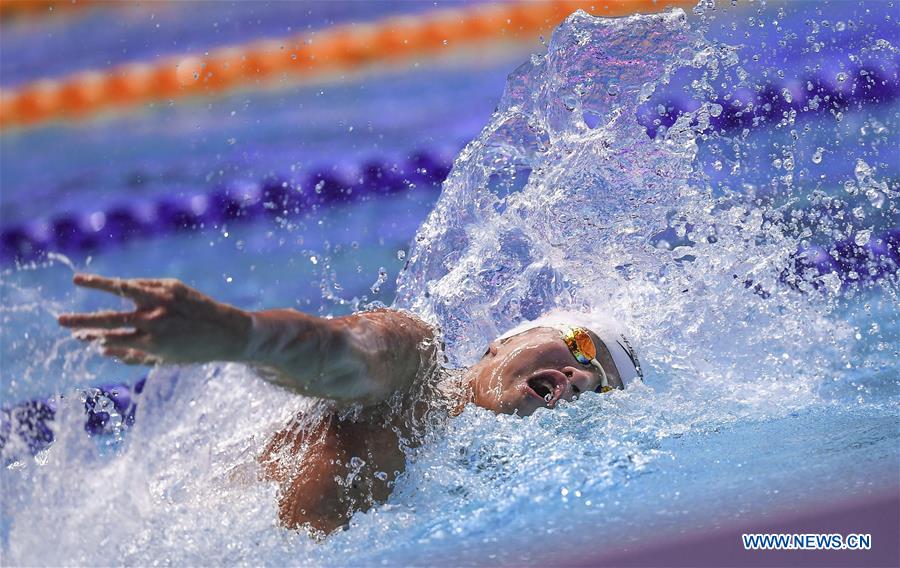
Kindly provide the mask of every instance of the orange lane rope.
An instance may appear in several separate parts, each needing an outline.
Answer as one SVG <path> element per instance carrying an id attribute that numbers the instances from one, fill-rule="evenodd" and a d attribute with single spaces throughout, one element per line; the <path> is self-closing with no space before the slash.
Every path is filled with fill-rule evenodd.
<path id="1" fill-rule="evenodd" d="M 0 0 L 0 23 L 9 20 L 28 17 L 39 17 L 61 12 L 67 12 L 101 4 L 101 0 Z M 107 2 L 107 6 L 115 5 Z"/>
<path id="2" fill-rule="evenodd" d="M 108 110 L 132 107 L 155 101 L 218 93 L 235 88 L 256 86 L 282 79 L 310 80 L 333 74 L 357 70 L 376 64 L 391 64 L 426 56 L 433 56 L 490 41 L 513 42 L 534 41 L 539 33 L 551 31 L 565 17 L 579 8 L 596 15 L 618 16 L 644 12 L 655 12 L 674 5 L 692 5 L 695 0 L 543 0 L 482 5 L 450 10 L 438 10 L 415 16 L 393 17 L 372 23 L 343 25 L 301 35 L 220 48 L 204 54 L 171 58 L 159 62 L 126 64 L 104 71 L 87 71 L 56 79 L 38 80 L 13 90 L 0 91 L 0 128 L 34 126 L 55 119 L 88 117 Z"/>

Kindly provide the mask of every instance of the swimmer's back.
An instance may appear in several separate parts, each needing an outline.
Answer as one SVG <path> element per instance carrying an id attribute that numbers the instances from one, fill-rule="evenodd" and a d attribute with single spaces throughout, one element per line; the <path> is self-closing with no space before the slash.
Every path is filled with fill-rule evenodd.
<path id="1" fill-rule="evenodd" d="M 356 510 L 366 511 L 376 503 L 385 501 L 390 495 L 395 477 L 405 469 L 405 455 L 401 447 L 402 424 L 372 415 L 360 419 L 341 418 L 334 412 L 310 428 L 300 428 L 295 424 L 290 424 L 271 439 L 261 456 L 266 478 L 279 484 L 279 518 L 284 525 L 293 528 L 308 526 L 327 534 L 347 523 Z"/>

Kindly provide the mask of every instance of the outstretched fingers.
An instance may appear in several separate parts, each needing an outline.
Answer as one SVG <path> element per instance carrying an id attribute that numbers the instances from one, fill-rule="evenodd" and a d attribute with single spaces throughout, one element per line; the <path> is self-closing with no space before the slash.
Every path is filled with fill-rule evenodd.
<path id="1" fill-rule="evenodd" d="M 104 291 L 120 296 L 130 298 L 140 305 L 146 305 L 159 301 L 160 298 L 159 293 L 154 287 L 137 280 L 133 280 L 117 278 L 108 278 L 96 275 L 88 274 L 76 274 L 73 279 L 74 284 L 82 287 Z"/>
<path id="2" fill-rule="evenodd" d="M 138 312 L 127 312 L 103 311 L 99 312 L 86 314 L 81 313 L 67 314 L 63 314 L 58 317 L 58 321 L 61 326 L 71 328 L 111 329 L 126 326 L 135 326 L 140 322 Z"/>
<path id="3" fill-rule="evenodd" d="M 144 347 L 137 344 L 146 341 L 146 333 L 138 330 L 114 330 L 92 329 L 76 330 L 73 335 L 76 339 L 87 342 L 98 341 L 102 342 L 103 346 Z"/>
<path id="4" fill-rule="evenodd" d="M 128 312 L 114 311 L 63 314 L 58 317 L 60 325 L 72 329 L 75 337 L 83 341 L 98 342 L 105 356 L 114 357 L 127 364 L 134 365 L 154 365 L 162 363 L 162 358 L 151 353 L 156 350 L 153 330 L 167 310 L 166 305 L 178 297 L 184 287 L 175 286 L 176 281 L 145 279 L 130 279 L 110 278 L 89 274 L 75 274 L 73 283 L 81 287 L 103 291 L 133 300 L 137 306 L 137 310 Z"/>

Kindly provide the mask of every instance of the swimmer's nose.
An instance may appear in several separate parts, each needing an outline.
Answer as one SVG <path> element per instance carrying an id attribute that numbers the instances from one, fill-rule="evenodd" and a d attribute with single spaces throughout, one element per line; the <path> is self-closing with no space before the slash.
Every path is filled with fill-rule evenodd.
<path id="1" fill-rule="evenodd" d="M 593 389 L 592 382 L 595 380 L 593 375 L 589 372 L 585 370 L 570 366 L 566 366 L 562 371 L 568 379 L 569 383 L 569 389 L 572 395 L 576 395 Z"/>

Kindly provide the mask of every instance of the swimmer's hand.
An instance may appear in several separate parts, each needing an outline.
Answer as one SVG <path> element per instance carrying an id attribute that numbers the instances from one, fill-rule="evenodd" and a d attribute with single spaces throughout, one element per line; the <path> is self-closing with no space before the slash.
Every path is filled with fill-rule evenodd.
<path id="1" fill-rule="evenodd" d="M 115 357 L 128 364 L 143 364 L 172 363 L 189 364 L 232 359 L 233 355 L 244 353 L 252 323 L 250 314 L 234 307 L 216 301 L 175 279 L 119 279 L 87 274 L 76 274 L 73 281 L 78 286 L 100 290 L 130 299 L 135 303 L 135 310 L 127 312 L 106 311 L 93 313 L 62 314 L 58 319 L 60 325 L 72 329 L 76 338 L 99 343 L 105 356 Z"/>

